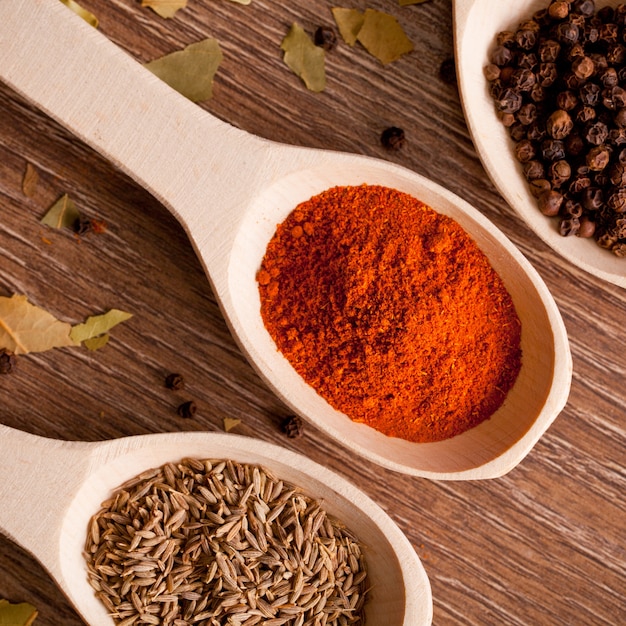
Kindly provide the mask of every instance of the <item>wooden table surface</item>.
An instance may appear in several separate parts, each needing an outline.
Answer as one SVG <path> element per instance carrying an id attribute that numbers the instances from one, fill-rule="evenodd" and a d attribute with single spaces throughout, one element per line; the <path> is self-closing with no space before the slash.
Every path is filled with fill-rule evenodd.
<path id="1" fill-rule="evenodd" d="M 0 295 L 22 294 L 72 324 L 90 314 L 117 307 L 134 313 L 134 318 L 113 330 L 110 344 L 101 350 L 61 349 L 19 357 L 16 372 L 0 377 L 0 421 L 10 426 L 53 438 L 94 440 L 161 431 L 196 430 L 221 431 L 225 416 L 242 420 L 235 432 L 280 444 L 302 453 L 346 476 L 383 506 L 407 536 L 423 561 L 433 588 L 435 625 L 626 625 L 626 351 L 623 340 L 626 323 L 626 292 L 568 265 L 517 219 L 486 177 L 468 133 L 449 62 L 453 55 L 451 5 L 445 0 L 400 8 L 395 0 L 350 1 L 339 6 L 376 8 L 396 15 L 416 47 L 414 52 L 385 67 L 361 48 L 340 43 L 327 57 L 327 89 L 313 94 L 283 64 L 280 42 L 294 21 L 311 33 L 320 25 L 333 25 L 328 0 L 253 0 L 247 7 L 228 0 L 193 0 L 171 20 L 162 19 L 135 0 L 82 0 L 82 5 L 99 15 L 101 31 L 141 61 L 148 61 L 210 35 L 218 39 L 224 53 L 211 100 L 199 105 L 238 127 L 267 138 L 293 144 L 343 150 L 392 160 L 428 177 L 464 197 L 505 232 L 537 268 L 557 301 L 570 337 L 574 364 L 572 391 L 565 410 L 522 463 L 501 479 L 471 482 L 440 482 L 407 477 L 360 460 L 309 425 L 301 439 L 287 439 L 279 427 L 288 411 L 260 381 L 231 338 L 200 265 L 181 227 L 157 201 L 92 151 L 4 86 L 0 88 Z M 83 623 L 39 564 L 19 547 L 0 536 L 0 597 L 33 603 L 41 613 L 36 624 L 73 626 Z M 49 231 L 38 222 L 49 206 L 67 191 L 85 216 L 106 221 L 106 232 L 77 237 L 68 231 Z M 390 152 L 381 145 L 380 134 L 389 125 L 403 128 L 407 139 L 402 151 Z M 31 198 L 20 187 L 27 162 L 39 172 L 39 182 Z M 183 391 L 166 390 L 164 379 L 170 372 L 182 372 L 187 384 Z M 184 400 L 194 400 L 199 410 L 191 420 L 179 417 L 175 409 Z M 0 501 L 11 496 L 0 489 Z"/>

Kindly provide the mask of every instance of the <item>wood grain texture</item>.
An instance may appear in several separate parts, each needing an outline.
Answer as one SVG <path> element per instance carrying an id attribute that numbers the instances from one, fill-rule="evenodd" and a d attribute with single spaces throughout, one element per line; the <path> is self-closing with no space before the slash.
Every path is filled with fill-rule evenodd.
<path id="1" fill-rule="evenodd" d="M 415 52 L 384 68 L 361 49 L 340 44 L 327 58 L 328 88 L 321 94 L 309 93 L 281 62 L 280 41 L 295 20 L 311 33 L 319 24 L 332 24 L 331 3 L 324 0 L 255 0 L 247 7 L 224 0 L 194 0 L 172 20 L 163 20 L 134 0 L 81 1 L 99 16 L 103 33 L 143 62 L 209 35 L 219 39 L 225 58 L 216 78 L 213 99 L 201 105 L 222 119 L 260 136 L 294 144 L 363 153 L 400 163 L 461 195 L 503 230 L 540 272 L 558 303 L 570 337 L 574 362 L 574 378 L 568 406 L 521 465 L 501 479 L 483 482 L 444 483 L 405 477 L 361 460 L 310 427 L 302 439 L 289 440 L 279 431 L 286 409 L 260 381 L 231 338 L 201 268 L 179 224 L 152 197 L 9 90 L 0 85 L 0 294 L 22 293 L 65 320 L 75 322 L 113 306 L 134 312 L 134 319 L 114 329 L 111 344 L 101 351 L 61 350 L 20 358 L 16 373 L 0 378 L 0 422 L 52 438 L 93 440 L 159 431 L 222 430 L 224 416 L 242 419 L 237 431 L 296 450 L 343 474 L 381 504 L 414 544 L 432 582 L 435 625 L 613 625 L 626 622 L 626 503 L 625 387 L 626 361 L 623 339 L 626 316 L 626 291 L 588 275 L 560 258 L 523 225 L 489 182 L 476 155 L 466 127 L 456 87 L 440 77 L 440 64 L 453 55 L 451 3 L 439 0 L 400 9 L 394 0 L 354 1 L 343 6 L 378 8 L 396 14 L 416 46 Z M 41 567 L 17 546 L 0 537 L 0 597 L 33 603 L 40 609 L 39 625 L 82 624 Z M 78 238 L 66 232 L 49 232 L 38 223 L 48 206 L 67 191 L 86 215 L 107 221 L 107 232 Z M 390 124 L 404 128 L 408 140 L 403 150 L 391 154 L 380 145 L 380 132 Z M 35 166 L 41 178 L 33 197 L 23 196 L 21 182 L 27 161 Z M 166 390 L 163 378 L 172 371 L 183 372 L 188 383 L 182 392 Z M 188 398 L 196 401 L 200 410 L 191 421 L 178 418 L 175 407 Z"/>

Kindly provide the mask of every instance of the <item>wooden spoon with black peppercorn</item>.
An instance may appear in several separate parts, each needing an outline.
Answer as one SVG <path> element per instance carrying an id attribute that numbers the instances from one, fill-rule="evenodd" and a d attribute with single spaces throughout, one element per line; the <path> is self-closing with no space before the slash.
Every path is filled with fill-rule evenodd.
<path id="1" fill-rule="evenodd" d="M 234 337 L 260 375 L 292 410 L 349 448 L 379 464 L 414 475 L 445 479 L 493 478 L 510 470 L 526 455 L 566 403 L 571 375 L 571 362 L 565 329 L 556 305 L 540 277 L 508 239 L 495 226 L 462 199 L 413 172 L 389 162 L 356 155 L 283 145 L 258 138 L 217 119 L 174 91 L 57 0 L 0 0 L 0 78 L 113 162 L 161 201 L 179 219 L 202 263 Z M 524 362 L 516 384 L 502 410 L 482 425 L 452 439 L 432 444 L 416 444 L 386 436 L 332 409 L 297 373 L 277 349 L 262 322 L 256 273 L 275 228 L 299 203 L 336 185 L 382 185 L 404 191 L 457 221 L 477 243 L 501 277 L 513 299 L 522 324 Z"/>
<path id="2" fill-rule="evenodd" d="M 592 106 L 582 106 L 581 112 L 571 106 L 574 94 L 581 105 L 586 105 L 598 98 L 597 93 L 585 94 L 586 90 L 597 91 L 617 80 L 614 67 L 592 76 L 593 64 L 585 50 L 576 20 L 587 20 L 593 15 L 622 3 L 615 0 L 602 1 L 554 2 L 547 0 L 454 0 L 455 53 L 460 94 L 470 132 L 485 169 L 504 198 L 536 234 L 566 260 L 593 275 L 626 288 L 626 260 L 622 257 L 626 248 L 622 245 L 612 252 L 594 241 L 594 222 L 586 214 L 579 220 L 580 202 L 575 213 L 563 205 L 562 183 L 563 166 L 560 161 L 560 171 L 536 174 L 528 169 L 538 166 L 539 161 L 515 154 L 515 143 L 524 141 L 537 125 L 532 124 L 524 109 L 533 103 L 522 97 L 526 86 L 515 82 L 503 95 L 515 113 L 511 113 L 520 124 L 504 124 L 498 116 L 489 90 L 502 66 L 519 80 L 536 80 L 542 85 L 564 85 L 568 87 L 558 94 L 554 118 L 547 124 L 559 124 L 567 136 L 565 141 L 580 140 L 578 133 L 569 133 L 569 110 L 585 123 L 584 115 L 596 115 Z M 606 144 L 591 137 L 584 143 L 589 150 L 590 170 L 603 170 L 609 158 Z M 543 60 L 532 71 L 515 66 L 515 58 L 521 55 L 515 45 L 525 46 L 528 58 L 539 53 Z M 537 37 L 536 47 L 520 25 L 543 20 L 549 25 Z M 571 51 L 576 44 L 578 48 L 568 68 L 559 52 L 561 48 Z M 624 141 L 623 122 L 617 118 L 618 145 Z M 552 179 L 554 190 L 542 190 L 541 185 Z M 565 145 L 570 154 L 577 154 L 583 148 Z M 513 40 L 496 45 L 496 37 L 507 38 L 506 32 Z M 626 207 L 626 192 L 615 200 Z M 556 131 L 552 144 L 564 144 Z M 552 25 L 558 25 L 560 31 L 547 34 Z M 548 162 L 557 158 L 553 152 L 545 157 Z M 590 206 L 590 216 L 596 215 L 597 206 Z M 575 185 L 580 181 L 572 171 L 571 179 Z M 527 150 L 528 145 L 523 143 L 518 150 Z M 573 220 L 577 228 L 570 228 Z M 538 144 L 537 137 L 530 137 Z"/>

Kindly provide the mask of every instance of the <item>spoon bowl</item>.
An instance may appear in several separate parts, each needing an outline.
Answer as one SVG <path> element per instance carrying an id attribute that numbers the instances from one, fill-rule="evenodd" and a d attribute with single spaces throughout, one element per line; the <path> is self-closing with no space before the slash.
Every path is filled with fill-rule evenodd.
<path id="1" fill-rule="evenodd" d="M 117 487 L 146 470 L 187 457 L 203 459 L 229 459 L 242 463 L 260 465 L 281 479 L 301 488 L 309 496 L 321 502 L 327 513 L 341 521 L 357 535 L 367 562 L 371 593 L 365 609 L 366 622 L 373 625 L 385 623 L 391 626 L 427 626 L 432 621 L 432 601 L 430 585 L 424 569 L 411 544 L 396 525 L 379 506 L 345 479 L 301 455 L 272 444 L 237 435 L 218 433 L 178 433 L 146 435 L 93 443 L 60 441 L 38 437 L 0 425 L 0 480 L 2 499 L 0 510 L 0 531 L 32 553 L 49 572 L 86 622 L 93 626 L 112 626 L 113 621 L 89 584 L 83 551 L 91 517 Z"/>
<path id="2" fill-rule="evenodd" d="M 559 234 L 556 221 L 542 215 L 537 206 L 537 202 L 530 192 L 520 166 L 513 154 L 513 144 L 506 130 L 497 116 L 493 100 L 488 92 L 488 84 L 483 72 L 498 32 L 514 29 L 521 22 L 530 18 L 535 11 L 545 8 L 549 5 L 549 0 L 454 0 L 455 53 L 460 94 L 469 130 L 483 166 L 498 190 L 508 203 L 535 233 L 540 238 L 570 263 L 604 280 L 626 288 L 626 262 L 610 252 L 601 248 L 593 240 L 573 236 L 564 237 Z M 599 1 L 595 6 L 618 5 L 617 1 Z"/>
<path id="3" fill-rule="evenodd" d="M 113 162 L 159 199 L 179 219 L 196 251 L 235 339 L 260 376 L 292 410 L 359 454 L 386 467 L 412 475 L 442 479 L 490 478 L 502 475 L 519 463 L 562 409 L 568 397 L 571 375 L 571 359 L 565 329 L 556 305 L 539 275 L 504 235 L 468 203 L 429 180 L 389 162 L 361 156 L 282 145 L 254 137 L 219 120 L 175 92 L 56 0 L 0 0 L 0 78 Z M 386 185 L 410 194 L 458 222 L 476 241 L 504 282 L 513 299 L 522 324 L 523 366 L 517 381 L 503 405 L 492 418 L 466 433 L 439 443 L 417 444 L 386 436 L 334 410 L 304 382 L 277 349 L 262 322 L 256 274 L 275 227 L 302 201 L 332 186 L 366 184 Z"/>

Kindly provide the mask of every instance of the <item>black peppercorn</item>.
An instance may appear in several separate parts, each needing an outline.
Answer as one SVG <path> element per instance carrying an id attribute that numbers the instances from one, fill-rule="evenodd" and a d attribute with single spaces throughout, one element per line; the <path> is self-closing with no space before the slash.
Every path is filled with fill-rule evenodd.
<path id="1" fill-rule="evenodd" d="M 537 55 L 533 52 L 520 52 L 516 58 L 516 62 L 518 67 L 520 68 L 532 70 L 534 71 L 537 66 L 539 62 Z"/>
<path id="2" fill-rule="evenodd" d="M 590 170 L 598 172 L 604 169 L 608 165 L 610 158 L 610 153 L 607 147 L 603 145 L 592 147 L 586 157 L 586 163 Z"/>
<path id="3" fill-rule="evenodd" d="M 583 105 L 592 107 L 596 105 L 599 99 L 601 90 L 597 84 L 593 83 L 586 83 L 581 86 L 578 94 L 580 100 Z"/>
<path id="4" fill-rule="evenodd" d="M 546 128 L 549 135 L 558 140 L 563 139 L 572 131 L 574 124 L 568 112 L 561 109 L 556 109 L 549 117 L 546 122 Z"/>
<path id="5" fill-rule="evenodd" d="M 557 41 L 553 39 L 548 39 L 541 41 L 538 47 L 539 60 L 544 63 L 555 63 L 559 57 L 559 54 L 561 50 L 561 44 Z"/>
<path id="6" fill-rule="evenodd" d="M 393 126 L 384 129 L 381 135 L 381 143 L 387 149 L 396 151 L 401 149 L 404 145 L 405 141 L 405 134 L 403 129 Z"/>
<path id="7" fill-rule="evenodd" d="M 165 385 L 168 389 L 175 390 L 180 390 L 184 388 L 185 384 L 184 378 L 181 374 L 177 373 L 170 373 L 165 379 Z"/>
<path id="8" fill-rule="evenodd" d="M 581 204 L 570 198 L 564 201 L 562 205 L 560 210 L 560 214 L 564 217 L 575 218 L 580 218 L 583 213 L 583 208 Z"/>
<path id="9" fill-rule="evenodd" d="M 548 8 L 548 13 L 551 18 L 555 20 L 563 20 L 569 15 L 570 7 L 569 3 L 565 1 L 553 1 Z"/>
<path id="10" fill-rule="evenodd" d="M 589 143 L 596 146 L 600 145 L 605 142 L 608 136 L 608 127 L 603 121 L 596 120 L 586 124 L 583 131 L 583 138 Z"/>
<path id="11" fill-rule="evenodd" d="M 541 63 L 538 70 L 536 78 L 537 85 L 543 87 L 549 87 L 554 84 L 558 76 L 558 72 L 556 64 L 551 62 L 547 62 L 545 63 Z"/>
<path id="12" fill-rule="evenodd" d="M 608 194 L 606 203 L 609 208 L 613 211 L 617 213 L 622 213 L 626 212 L 626 188 L 622 187 L 612 187 Z"/>
<path id="13" fill-rule="evenodd" d="M 509 83 L 512 88 L 523 92 L 530 91 L 536 82 L 536 76 L 531 70 L 525 69 L 519 69 L 514 71 L 509 82 Z"/>
<path id="14" fill-rule="evenodd" d="M 0 349 L 0 375 L 13 373 L 16 365 L 16 357 L 14 353 L 8 350 L 4 349 Z"/>
<path id="15" fill-rule="evenodd" d="M 614 123 L 620 128 L 626 128 L 626 108 L 620 108 L 615 114 L 613 118 Z"/>
<path id="16" fill-rule="evenodd" d="M 610 182 L 615 186 L 619 186 L 626 185 L 626 165 L 618 162 L 613 164 L 610 168 L 608 173 Z"/>
<path id="17" fill-rule="evenodd" d="M 518 47 L 522 50 L 530 50 L 534 48 L 537 42 L 537 30 L 530 28 L 522 28 L 517 30 L 515 34 L 515 41 Z"/>
<path id="18" fill-rule="evenodd" d="M 503 46 L 511 48 L 515 46 L 515 32 L 508 30 L 499 32 L 496 36 L 496 42 L 498 46 Z"/>
<path id="19" fill-rule="evenodd" d="M 548 170 L 549 178 L 552 184 L 553 188 L 558 188 L 571 177 L 571 168 L 569 164 L 566 160 L 559 160 L 552 162 Z"/>
<path id="20" fill-rule="evenodd" d="M 537 123 L 532 123 L 528 128 L 526 136 L 531 140 L 538 142 L 543 140 L 546 136 L 546 131 L 544 125 Z"/>
<path id="21" fill-rule="evenodd" d="M 604 195 L 602 190 L 597 187 L 589 187 L 582 192 L 581 197 L 581 203 L 586 211 L 597 211 L 604 204 Z"/>
<path id="22" fill-rule="evenodd" d="M 549 181 L 545 179 L 535 179 L 529 182 L 529 188 L 532 195 L 537 198 L 545 192 L 551 190 L 551 185 Z"/>
<path id="23" fill-rule="evenodd" d="M 314 44 L 328 51 L 332 50 L 336 46 L 337 40 L 337 36 L 335 32 L 332 28 L 325 26 L 321 26 L 316 29 L 314 36 Z"/>
<path id="24" fill-rule="evenodd" d="M 568 156 L 577 156 L 583 153 L 585 149 L 585 144 L 583 140 L 578 133 L 573 132 L 568 135 L 564 141 L 565 150 Z"/>
<path id="25" fill-rule="evenodd" d="M 513 141 L 517 142 L 523 140 L 526 136 L 526 127 L 518 122 L 516 122 L 509 127 L 509 133 Z"/>
<path id="26" fill-rule="evenodd" d="M 584 124 L 595 119 L 597 115 L 595 108 L 591 106 L 584 106 L 577 108 L 574 114 L 575 121 L 580 124 Z"/>
<path id="27" fill-rule="evenodd" d="M 568 191 L 572 194 L 578 195 L 585 189 L 591 186 L 591 179 L 587 176 L 583 174 L 578 174 L 573 177 L 568 186 Z"/>
<path id="28" fill-rule="evenodd" d="M 544 166 L 542 162 L 537 160 L 532 160 L 524 164 L 523 168 L 524 174 L 527 180 L 541 179 L 545 177 L 545 171 Z"/>
<path id="29" fill-rule="evenodd" d="M 558 215 L 561 206 L 563 202 L 563 195 L 557 191 L 551 190 L 543 193 L 538 197 L 538 207 L 543 214 L 547 216 L 554 216 Z"/>
<path id="30" fill-rule="evenodd" d="M 607 67 L 598 72 L 598 79 L 604 87 L 612 87 L 618 85 L 619 79 L 617 72 L 614 67 Z"/>
<path id="31" fill-rule="evenodd" d="M 620 258 L 626 258 L 626 244 L 622 243 L 617 243 L 611 248 L 611 252 Z"/>
<path id="32" fill-rule="evenodd" d="M 595 222 L 585 216 L 580 219 L 578 232 L 575 234 L 579 237 L 584 238 L 589 238 L 593 236 L 595 232 L 596 228 Z"/>
<path id="33" fill-rule="evenodd" d="M 566 90 L 561 92 L 557 95 L 556 102 L 558 108 L 569 112 L 575 108 L 579 102 L 577 95 L 572 90 Z"/>
<path id="34" fill-rule="evenodd" d="M 505 88 L 500 95 L 500 96 L 495 103 L 498 110 L 508 113 L 514 113 L 519 110 L 522 105 L 522 94 L 515 90 L 510 88 Z"/>
<path id="35" fill-rule="evenodd" d="M 598 30 L 598 40 L 606 44 L 613 44 L 618 41 L 619 31 L 616 23 L 605 23 L 599 25 Z"/>
<path id="36" fill-rule="evenodd" d="M 191 418 L 196 414 L 197 410 L 197 404 L 193 401 L 187 401 L 181 404 L 180 404 L 177 410 L 179 416 L 186 419 Z"/>
<path id="37" fill-rule="evenodd" d="M 556 28 L 556 38 L 561 44 L 572 45 L 578 41 L 580 34 L 580 30 L 578 26 L 569 22 L 561 22 Z"/>
<path id="38" fill-rule="evenodd" d="M 608 142 L 612 145 L 616 146 L 620 146 L 626 144 L 626 128 L 614 128 L 609 131 L 608 138 Z"/>
<path id="39" fill-rule="evenodd" d="M 494 81 L 500 77 L 501 69 L 495 63 L 491 63 L 486 65 L 484 69 L 484 74 L 486 79 L 490 82 Z"/>
<path id="40" fill-rule="evenodd" d="M 493 50 L 490 57 L 490 61 L 497 66 L 502 67 L 512 62 L 514 57 L 512 51 L 507 47 L 503 45 L 498 45 Z"/>
<path id="41" fill-rule="evenodd" d="M 626 59 L 626 48 L 622 44 L 618 43 L 611 45 L 607 51 L 606 57 L 608 62 L 614 65 L 622 65 Z"/>
<path id="42" fill-rule="evenodd" d="M 457 82 L 456 69 L 455 59 L 451 57 L 444 60 L 441 64 L 439 70 L 439 75 L 443 82 L 447 84 L 456 86 Z"/>
<path id="43" fill-rule="evenodd" d="M 585 17 L 591 17 L 595 11 L 595 4 L 594 0 L 575 0 L 572 4 L 572 9 L 580 14 Z"/>
<path id="44" fill-rule="evenodd" d="M 534 143 L 527 139 L 525 139 L 518 142 L 515 147 L 515 155 L 518 161 L 522 163 L 525 163 L 535 158 L 536 154 L 536 149 Z"/>
<path id="45" fill-rule="evenodd" d="M 583 80 L 587 79 L 594 73 L 595 69 L 595 65 L 593 61 L 588 57 L 583 56 L 575 59 L 572 64 L 572 71 L 577 78 Z"/>
<path id="46" fill-rule="evenodd" d="M 544 160 L 549 161 L 555 161 L 565 158 L 565 147 L 562 141 L 551 139 L 546 139 L 541 144 L 541 154 Z"/>
<path id="47" fill-rule="evenodd" d="M 518 121 L 525 126 L 527 126 L 531 124 L 537 120 L 537 106 L 533 103 L 527 103 L 521 106 L 516 115 Z"/>
<path id="48" fill-rule="evenodd" d="M 561 220 L 559 230 L 561 236 L 569 236 L 576 235 L 578 232 L 580 227 L 580 223 L 578 218 L 566 218 Z"/>
<path id="49" fill-rule="evenodd" d="M 304 425 L 303 421 L 299 416 L 295 415 L 291 415 L 284 419 L 281 425 L 281 429 L 288 437 L 293 439 L 302 437 L 304 433 Z"/>

